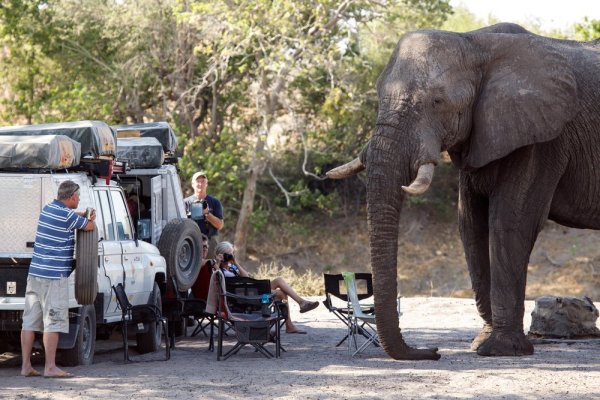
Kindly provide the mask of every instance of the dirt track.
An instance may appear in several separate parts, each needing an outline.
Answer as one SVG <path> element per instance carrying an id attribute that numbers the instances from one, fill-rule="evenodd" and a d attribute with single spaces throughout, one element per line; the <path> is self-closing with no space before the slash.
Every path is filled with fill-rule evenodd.
<path id="1" fill-rule="evenodd" d="M 118 341 L 100 342 L 103 349 L 96 357 L 93 366 L 68 369 L 78 377 L 67 380 L 18 377 L 20 357 L 7 354 L 0 356 L 0 398 L 17 399 L 160 399 L 164 398 L 183 399 L 205 398 L 210 399 L 268 398 L 303 399 L 441 398 L 576 399 L 600 398 L 600 340 L 549 342 L 537 345 L 535 355 L 516 358 L 482 358 L 468 350 L 469 344 L 481 324 L 472 300 L 449 298 L 403 298 L 401 323 L 406 340 L 416 346 L 440 347 L 441 360 L 420 362 L 394 361 L 388 358 L 382 349 L 372 347 L 356 358 L 349 357 L 346 345 L 336 348 L 335 344 L 346 333 L 340 322 L 321 305 L 316 311 L 300 315 L 292 303 L 292 312 L 300 324 L 308 330 L 308 335 L 281 335 L 287 352 L 279 359 L 266 360 L 248 348 L 226 361 L 217 362 L 215 354 L 207 351 L 207 340 L 202 337 L 180 339 L 170 361 L 123 365 Z M 532 302 L 527 302 L 525 328 L 529 327 Z M 36 366 L 40 370 L 42 360 L 39 356 Z M 143 357 L 163 356 L 157 353 Z"/>

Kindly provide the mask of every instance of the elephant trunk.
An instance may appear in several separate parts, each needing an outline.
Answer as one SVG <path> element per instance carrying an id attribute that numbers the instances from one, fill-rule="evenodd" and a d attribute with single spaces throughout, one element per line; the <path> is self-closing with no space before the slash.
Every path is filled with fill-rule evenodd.
<path id="1" fill-rule="evenodd" d="M 398 144 L 391 139 L 376 135 L 370 142 L 367 166 L 367 206 L 373 280 L 375 311 L 378 335 L 383 348 L 393 359 L 440 359 L 436 349 L 415 349 L 408 346 L 403 339 L 399 326 L 399 318 L 397 312 L 397 255 L 400 213 L 404 197 L 404 193 L 401 187 L 411 181 L 412 175 L 410 166 L 411 160 L 399 160 L 395 153 L 389 150 Z"/>
<path id="2" fill-rule="evenodd" d="M 396 265 L 398 230 L 399 211 L 390 205 L 374 203 L 370 201 L 368 206 L 369 230 L 371 245 L 371 260 L 373 276 L 375 311 L 377 318 L 377 328 L 381 344 L 386 353 L 395 359 L 402 359 L 406 351 L 407 346 L 402 337 L 399 326 L 399 318 L 396 311 L 397 289 L 397 274 Z"/>

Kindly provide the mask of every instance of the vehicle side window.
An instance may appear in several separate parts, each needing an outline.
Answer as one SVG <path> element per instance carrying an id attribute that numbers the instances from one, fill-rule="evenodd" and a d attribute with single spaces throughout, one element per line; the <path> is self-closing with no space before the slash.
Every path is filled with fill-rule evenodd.
<path id="1" fill-rule="evenodd" d="M 133 231 L 132 226 L 128 212 L 127 212 L 125 200 L 121 192 L 119 191 L 113 190 L 109 192 L 111 193 L 114 212 L 114 220 L 116 224 L 117 230 L 117 236 L 118 240 L 133 240 Z"/>
<path id="2" fill-rule="evenodd" d="M 96 203 L 98 208 L 96 211 L 96 217 L 95 224 L 98 231 L 98 238 L 101 239 L 106 240 L 104 222 L 102 207 L 101 200 L 100 192 L 96 191 L 95 192 L 95 198 L 96 200 L 95 205 Z M 106 193 L 104 191 L 105 195 L 106 197 Z"/>
<path id="3" fill-rule="evenodd" d="M 113 219 L 109 200 L 108 195 L 108 191 L 103 190 L 97 192 L 99 200 L 98 204 L 101 208 L 101 211 L 97 217 L 102 219 L 103 230 L 106 232 L 105 240 L 114 241 L 115 239 L 115 235 L 113 225 L 112 223 Z"/>

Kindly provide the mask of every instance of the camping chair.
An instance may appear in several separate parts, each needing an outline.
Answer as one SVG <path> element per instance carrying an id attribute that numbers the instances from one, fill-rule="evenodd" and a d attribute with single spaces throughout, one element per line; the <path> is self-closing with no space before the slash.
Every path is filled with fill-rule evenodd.
<path id="1" fill-rule="evenodd" d="M 219 296 L 217 316 L 218 324 L 217 360 L 224 360 L 235 354 L 243 347 L 248 344 L 252 346 L 266 358 L 280 357 L 281 346 L 280 341 L 280 329 L 279 322 L 282 318 L 279 306 L 275 301 L 274 296 L 271 292 L 269 280 L 257 280 L 250 278 L 224 278 L 222 271 L 216 271 L 216 281 L 219 288 Z M 235 334 L 236 344 L 223 355 L 223 343 L 224 329 L 226 324 L 230 325 Z M 266 343 L 275 341 L 275 355 L 265 348 Z M 271 333 L 273 326 L 275 326 L 275 333 Z"/>
<path id="2" fill-rule="evenodd" d="M 165 340 L 165 344 L 166 352 L 165 361 L 170 359 L 170 349 L 167 323 L 167 319 L 163 317 L 160 309 L 153 304 L 149 304 L 133 305 L 130 303 L 122 283 L 120 283 L 115 286 L 113 284 L 112 288 L 115 293 L 117 301 L 122 312 L 122 329 L 124 356 L 124 362 L 134 362 L 137 360 L 133 360 L 129 357 L 128 334 L 128 327 L 132 327 L 137 332 L 146 329 L 148 324 L 160 324 Z M 141 323 L 145 327 L 142 329 L 139 328 Z"/>
<path id="3" fill-rule="evenodd" d="M 258 296 L 264 294 L 272 294 L 271 283 L 268 279 L 260 280 L 247 277 L 238 277 L 233 277 L 225 278 L 226 288 L 229 293 L 233 293 L 237 295 L 250 296 Z M 279 323 L 281 329 L 285 323 L 289 314 L 288 304 L 274 298 L 275 305 L 278 307 L 280 314 L 280 318 Z M 226 323 L 226 332 L 228 327 Z M 281 349 L 284 351 L 283 346 Z"/>
<path id="4" fill-rule="evenodd" d="M 215 315 L 206 312 L 206 304 L 212 271 L 210 264 L 204 263 L 200 270 L 199 275 L 191 289 L 191 293 L 193 297 L 189 296 L 183 300 L 182 312 L 181 316 L 184 318 L 191 318 L 195 320 L 197 324 L 191 334 L 192 338 L 201 333 L 209 339 L 209 350 L 214 350 L 214 339 Z"/>
<path id="5" fill-rule="evenodd" d="M 346 327 L 350 327 L 352 311 L 348 306 L 348 299 L 345 282 L 342 274 L 324 274 L 325 295 L 326 297 L 323 303 L 328 310 L 344 323 Z M 355 273 L 355 278 L 357 282 L 357 296 L 360 301 L 364 300 L 373 296 L 372 274 L 368 273 Z M 374 314 L 374 309 L 373 305 L 361 304 L 362 311 L 369 314 Z M 347 334 L 337 343 L 336 347 L 338 347 L 350 336 Z M 334 304 L 334 298 L 339 300 L 343 302 L 343 306 L 338 306 Z M 362 326 L 358 326 L 359 334 L 363 334 Z M 365 335 L 366 339 L 370 336 Z"/>
<path id="6" fill-rule="evenodd" d="M 371 344 L 379 346 L 379 341 L 376 326 L 376 319 L 375 315 L 366 313 L 361 307 L 356 287 L 356 274 L 352 272 L 344 272 L 343 275 L 347 290 L 348 303 L 348 307 L 352 312 L 349 319 L 348 332 L 348 351 L 351 352 L 352 343 L 354 343 L 355 350 L 352 357 L 361 352 Z M 365 342 L 358 348 L 357 341 L 356 337 L 359 333 L 366 338 Z M 361 324 L 359 327 L 359 320 Z"/>

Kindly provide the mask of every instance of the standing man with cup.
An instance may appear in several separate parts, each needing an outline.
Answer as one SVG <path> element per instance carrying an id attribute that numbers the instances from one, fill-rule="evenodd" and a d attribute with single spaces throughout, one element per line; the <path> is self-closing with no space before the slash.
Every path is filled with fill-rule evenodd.
<path id="1" fill-rule="evenodd" d="M 221 202 L 216 198 L 207 194 L 208 177 L 204 171 L 199 171 L 192 176 L 191 183 L 194 190 L 194 194 L 184 199 L 187 215 L 197 223 L 202 233 L 208 237 L 209 241 L 209 250 L 208 257 L 213 259 L 219 231 L 224 227 L 223 212 Z"/>

